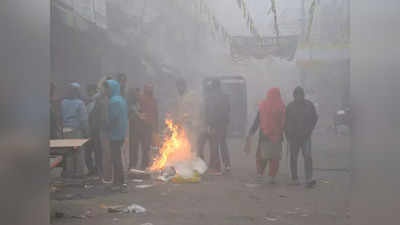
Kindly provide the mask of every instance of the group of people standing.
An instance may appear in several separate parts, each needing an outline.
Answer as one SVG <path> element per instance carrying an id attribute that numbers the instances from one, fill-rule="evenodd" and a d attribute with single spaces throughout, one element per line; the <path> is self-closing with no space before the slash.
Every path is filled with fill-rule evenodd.
<path id="1" fill-rule="evenodd" d="M 81 86 L 77 83 L 68 84 L 66 97 L 59 99 L 55 98 L 55 85 L 51 83 L 50 94 L 50 135 L 51 139 L 70 138 L 90 138 L 84 151 L 77 151 L 64 159 L 62 177 L 67 178 L 77 178 L 85 176 L 102 178 L 103 183 L 108 184 L 108 188 L 117 189 L 126 192 L 128 187 L 125 183 L 122 156 L 122 149 L 129 132 L 130 146 L 130 168 L 136 168 L 138 146 L 140 143 L 143 151 L 142 168 L 147 168 L 150 159 L 148 154 L 152 140 L 152 135 L 157 128 L 158 114 L 157 105 L 153 96 L 151 85 L 145 85 L 143 94 L 138 90 L 134 91 L 127 101 L 126 94 L 127 78 L 125 74 L 119 74 L 115 77 L 107 76 L 100 80 L 97 85 L 87 85 L 87 99 L 82 96 Z M 85 166 L 88 170 L 85 175 Z"/>
<path id="2" fill-rule="evenodd" d="M 127 137 L 129 141 L 129 169 L 136 169 L 140 160 L 140 169 L 144 170 L 150 166 L 151 148 L 158 145 L 157 140 L 159 125 L 158 107 L 154 95 L 152 85 L 145 85 L 142 93 L 139 88 L 126 90 L 127 84 L 127 78 L 125 74 L 119 74 L 115 77 L 107 76 L 100 80 L 97 85 L 87 85 L 87 100 L 81 96 L 81 86 L 77 83 L 69 83 L 66 97 L 60 100 L 55 98 L 55 85 L 51 83 L 50 92 L 51 105 L 50 114 L 50 134 L 52 139 L 63 138 L 89 138 L 89 142 L 84 151 L 78 151 L 64 160 L 63 177 L 79 177 L 84 175 L 85 164 L 89 176 L 101 177 L 104 184 L 111 184 L 124 192 L 128 190 L 125 182 L 122 155 L 122 148 Z M 259 138 L 256 156 L 257 179 L 261 181 L 264 177 L 264 173 L 269 163 L 269 170 L 270 182 L 274 183 L 278 171 L 285 137 L 289 145 L 292 184 L 298 185 L 297 160 L 301 149 L 304 157 L 306 180 L 306 185 L 311 188 L 315 183 L 312 177 L 311 136 L 316 125 L 318 118 L 313 102 L 305 99 L 304 89 L 297 87 L 293 92 L 294 100 L 286 106 L 282 100 L 279 88 L 271 88 L 268 92 L 266 97 L 261 103 L 256 117 L 250 129 L 247 141 L 250 142 L 250 138 L 259 128 Z M 177 79 L 178 102 L 173 119 L 187 132 L 192 146 L 196 146 L 198 156 L 204 160 L 204 146 L 209 141 L 210 151 L 209 173 L 216 175 L 231 171 L 231 162 L 226 139 L 231 107 L 229 97 L 222 92 L 220 79 L 211 79 L 204 88 L 202 101 L 194 100 L 194 96 L 187 88 L 185 80 Z M 140 148 L 142 159 L 138 159 Z"/>
<path id="3" fill-rule="evenodd" d="M 289 144 L 290 160 L 290 167 L 292 179 L 291 185 L 300 185 L 298 178 L 297 167 L 298 156 L 301 149 L 305 165 L 306 187 L 313 187 L 316 183 L 312 176 L 313 166 L 312 168 L 311 145 L 311 136 L 318 120 L 318 116 L 314 104 L 305 98 L 304 88 L 296 87 L 293 94 L 294 100 L 290 103 L 286 107 L 282 100 L 279 88 L 271 88 L 268 92 L 266 97 L 261 103 L 255 120 L 250 130 L 247 142 L 250 143 L 250 138 L 259 128 L 259 138 L 256 155 L 257 179 L 261 183 L 264 178 L 264 171 L 269 163 L 269 169 L 270 183 L 276 183 L 275 178 L 278 171 L 282 153 L 284 136 Z"/>

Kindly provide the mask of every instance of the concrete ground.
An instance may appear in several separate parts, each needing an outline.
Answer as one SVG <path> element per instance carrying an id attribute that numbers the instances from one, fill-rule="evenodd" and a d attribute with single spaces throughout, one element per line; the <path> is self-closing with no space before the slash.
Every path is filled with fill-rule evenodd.
<path id="1" fill-rule="evenodd" d="M 314 174 L 319 184 L 313 189 L 306 189 L 302 186 L 288 186 L 289 176 L 286 152 L 281 163 L 278 182 L 275 186 L 267 184 L 260 186 L 254 186 L 255 168 L 255 152 L 247 157 L 242 151 L 243 145 L 242 141 L 231 139 L 229 143 L 233 166 L 231 175 L 217 176 L 205 176 L 200 184 L 167 184 L 157 183 L 152 187 L 144 189 L 135 188 L 136 183 L 129 182 L 130 190 L 128 194 L 112 193 L 105 193 L 100 185 L 87 189 L 81 187 L 75 188 L 66 188 L 57 193 L 52 195 L 53 201 L 53 209 L 64 213 L 64 218 L 53 219 L 53 224 L 66 225 L 82 224 L 89 225 L 108 225 L 112 224 L 129 225 L 141 225 L 147 223 L 155 225 L 222 225 L 227 224 L 238 225 L 259 224 L 282 225 L 349 225 L 348 210 L 349 188 L 350 184 L 349 163 L 349 140 L 347 136 L 336 136 L 331 132 L 322 130 L 316 132 L 313 140 Z M 100 205 L 129 205 L 135 203 L 147 208 L 147 212 L 142 214 L 127 214 L 109 213 Z M 302 171 L 302 160 L 300 156 L 299 171 Z"/>

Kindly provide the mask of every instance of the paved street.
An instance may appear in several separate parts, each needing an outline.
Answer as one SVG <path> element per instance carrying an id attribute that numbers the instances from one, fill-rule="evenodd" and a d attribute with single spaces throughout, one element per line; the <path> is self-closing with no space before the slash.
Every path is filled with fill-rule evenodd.
<path id="1" fill-rule="evenodd" d="M 260 186 L 254 186 L 255 167 L 254 152 L 247 157 L 242 151 L 242 143 L 236 139 L 229 142 L 233 164 L 232 174 L 223 176 L 205 176 L 200 184 L 156 184 L 152 187 L 145 189 L 139 189 L 135 188 L 136 183 L 130 182 L 130 192 L 126 194 L 103 194 L 103 187 L 98 186 L 91 189 L 75 189 L 70 191 L 81 194 L 73 200 L 55 201 L 54 205 L 56 209 L 65 213 L 65 218 L 55 220 L 53 224 L 69 224 L 104 225 L 114 224 L 129 225 L 138 225 L 149 223 L 156 225 L 202 225 L 206 224 L 215 225 L 234 224 L 232 225 L 257 224 L 286 225 L 344 225 L 348 224 L 347 214 L 350 176 L 347 170 L 349 161 L 349 142 L 347 136 L 336 136 L 326 131 L 317 131 L 314 137 L 313 149 L 315 173 L 315 178 L 319 180 L 317 187 L 313 189 L 306 189 L 302 186 L 293 187 L 287 185 L 289 178 L 288 166 L 285 153 L 280 168 L 278 183 L 274 185 L 267 184 Z M 146 208 L 147 212 L 143 214 L 117 214 L 109 213 L 100 205 L 128 205 L 134 203 L 138 204 Z M 87 218 L 72 218 L 82 216 L 87 214 Z M 302 166 L 302 159 L 298 165 Z M 303 171 L 301 167 L 298 171 Z"/>

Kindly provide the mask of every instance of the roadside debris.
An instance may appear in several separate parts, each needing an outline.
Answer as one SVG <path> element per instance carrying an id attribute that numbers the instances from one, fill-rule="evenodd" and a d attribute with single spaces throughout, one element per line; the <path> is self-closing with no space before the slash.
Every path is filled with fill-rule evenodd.
<path id="1" fill-rule="evenodd" d="M 176 176 L 171 179 L 172 182 L 175 183 L 179 184 L 186 183 L 199 183 L 201 180 L 200 173 L 199 175 L 196 171 L 193 176 L 188 178 L 185 178 L 179 175 Z"/>
<path id="2" fill-rule="evenodd" d="M 161 175 L 158 176 L 157 179 L 166 182 L 173 181 L 171 182 L 181 184 L 184 183 L 197 183 L 201 181 L 201 175 L 205 173 L 207 169 L 206 163 L 200 158 L 197 157 L 192 160 L 185 161 L 176 163 L 174 165 L 166 167 L 161 171 Z"/>
<path id="3" fill-rule="evenodd" d="M 102 204 L 100 207 L 107 210 L 110 213 L 143 213 L 147 211 L 144 207 L 140 206 L 141 205 L 134 204 L 127 206 L 120 205 L 108 206 Z"/>
<path id="4" fill-rule="evenodd" d="M 146 211 L 146 209 L 145 208 L 141 206 L 136 204 L 133 204 L 127 207 L 122 210 L 123 213 L 145 213 Z"/>
<path id="5" fill-rule="evenodd" d="M 260 187 L 260 184 L 249 183 L 244 185 L 247 187 L 250 188 L 255 188 Z"/>
<path id="6" fill-rule="evenodd" d="M 86 184 L 85 183 L 84 188 L 88 190 L 93 188 L 96 186 L 94 185 Z"/>
<path id="7" fill-rule="evenodd" d="M 324 184 L 329 184 L 329 181 L 322 179 L 319 181 Z"/>
<path id="8" fill-rule="evenodd" d="M 100 208 L 106 209 L 109 213 L 114 213 L 121 212 L 121 210 L 122 210 L 124 206 L 122 205 L 107 206 L 103 204 L 99 206 L 101 207 Z"/>
<path id="9" fill-rule="evenodd" d="M 152 185 L 154 184 L 144 184 L 140 185 L 136 185 L 136 188 L 143 189 L 149 188 L 154 186 Z"/>
<path id="10" fill-rule="evenodd" d="M 279 220 L 277 218 L 271 217 L 264 217 L 265 220 L 273 222 Z"/>
<path id="11" fill-rule="evenodd" d="M 130 181 L 133 181 L 131 182 L 137 183 L 141 183 L 145 181 L 142 179 L 134 179 Z"/>

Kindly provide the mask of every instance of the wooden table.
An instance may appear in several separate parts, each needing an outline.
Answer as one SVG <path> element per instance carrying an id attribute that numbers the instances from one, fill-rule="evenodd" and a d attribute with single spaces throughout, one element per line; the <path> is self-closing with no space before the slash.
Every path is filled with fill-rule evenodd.
<path id="1" fill-rule="evenodd" d="M 50 140 L 49 144 L 50 150 L 50 155 L 63 155 L 74 152 L 75 151 L 81 150 L 84 145 L 90 140 L 88 139 L 53 139 L 55 140 Z"/>
<path id="2" fill-rule="evenodd" d="M 49 141 L 49 150 L 50 148 L 49 157 L 49 165 L 51 169 L 55 168 L 60 165 L 65 156 L 72 153 L 83 149 L 82 147 L 90 140 L 88 139 L 55 139 Z"/>

